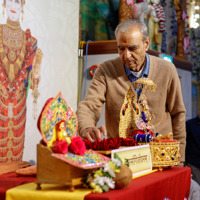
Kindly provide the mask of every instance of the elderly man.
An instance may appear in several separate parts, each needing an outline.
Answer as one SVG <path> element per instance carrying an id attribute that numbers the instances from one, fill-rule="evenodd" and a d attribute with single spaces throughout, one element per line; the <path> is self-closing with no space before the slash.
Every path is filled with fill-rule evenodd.
<path id="1" fill-rule="evenodd" d="M 185 109 L 182 97 L 180 82 L 175 66 L 169 62 L 154 56 L 149 55 L 146 53 L 149 47 L 150 41 L 148 34 L 146 25 L 137 20 L 132 19 L 123 22 L 116 27 L 115 34 L 117 42 L 118 51 L 120 56 L 115 59 L 106 61 L 100 65 L 96 71 L 86 96 L 83 101 L 78 104 L 77 114 L 79 125 L 79 133 L 81 137 L 91 140 L 101 139 L 101 133 L 110 137 L 118 137 L 119 135 L 120 110 L 124 101 L 124 98 L 130 84 L 140 78 L 149 78 L 157 85 L 157 89 L 155 93 L 146 91 L 142 91 L 146 96 L 150 111 L 155 117 L 153 123 L 155 131 L 164 135 L 170 132 L 173 132 L 173 137 L 181 142 L 181 161 L 184 161 L 185 157 L 185 140 L 186 136 L 185 127 Z M 102 107 L 105 102 L 105 116 L 106 126 L 95 127 L 100 117 Z"/>

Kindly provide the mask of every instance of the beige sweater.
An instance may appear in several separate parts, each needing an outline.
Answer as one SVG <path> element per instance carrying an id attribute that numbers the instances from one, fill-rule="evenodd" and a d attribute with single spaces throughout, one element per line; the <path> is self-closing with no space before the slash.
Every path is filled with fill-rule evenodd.
<path id="1" fill-rule="evenodd" d="M 124 101 L 124 97 L 129 87 L 130 82 L 126 75 L 123 64 L 123 63 L 119 57 L 113 60 L 109 60 L 101 64 L 96 71 L 91 84 L 83 101 L 78 104 L 77 115 L 79 127 L 79 133 L 86 128 L 96 126 L 100 116 L 103 103 L 105 103 L 105 119 L 108 137 L 119 137 L 119 132 L 120 110 Z M 150 110 L 155 116 L 153 123 L 156 132 L 162 134 L 166 134 L 173 131 L 173 138 L 179 140 L 181 143 L 181 161 L 185 161 L 185 142 L 186 138 L 185 123 L 185 109 L 182 97 L 180 81 L 175 66 L 169 62 L 154 56 L 150 56 L 150 65 L 148 78 L 154 81 L 157 86 L 157 92 L 143 91 L 147 98 Z"/>

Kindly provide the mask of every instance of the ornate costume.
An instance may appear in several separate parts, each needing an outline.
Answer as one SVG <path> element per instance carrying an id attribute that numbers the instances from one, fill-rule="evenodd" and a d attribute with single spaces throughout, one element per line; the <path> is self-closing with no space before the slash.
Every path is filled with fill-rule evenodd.
<path id="1" fill-rule="evenodd" d="M 123 105 L 122 106 L 120 113 L 119 134 L 120 137 L 127 138 L 133 138 L 134 134 L 134 131 L 142 130 L 145 133 L 154 133 L 154 128 L 151 121 L 153 117 L 149 110 L 148 102 L 144 93 L 141 94 L 139 102 L 138 99 L 138 95 L 135 89 L 154 91 L 156 90 L 156 86 L 152 81 L 147 78 L 140 78 L 132 83 L 133 87 L 131 84 L 125 96 Z"/>
<path id="2" fill-rule="evenodd" d="M 32 75 L 32 66 L 33 60 L 35 56 L 37 48 L 37 40 L 31 36 L 31 33 L 29 29 L 24 32 L 21 28 L 19 23 L 8 20 L 6 25 L 0 25 L 0 162 L 22 161 L 22 159 L 24 144 L 25 129 L 26 115 L 26 98 L 29 88 L 35 89 L 35 85 L 31 83 L 38 83 L 38 79 L 34 79 Z"/>

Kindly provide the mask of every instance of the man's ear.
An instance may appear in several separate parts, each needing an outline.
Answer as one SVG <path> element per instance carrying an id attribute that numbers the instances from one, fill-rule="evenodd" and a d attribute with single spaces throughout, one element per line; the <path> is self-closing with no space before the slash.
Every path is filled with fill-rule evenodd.
<path id="1" fill-rule="evenodd" d="M 150 41 L 151 41 L 150 37 L 148 37 L 145 42 L 145 50 L 147 51 L 149 49 Z"/>

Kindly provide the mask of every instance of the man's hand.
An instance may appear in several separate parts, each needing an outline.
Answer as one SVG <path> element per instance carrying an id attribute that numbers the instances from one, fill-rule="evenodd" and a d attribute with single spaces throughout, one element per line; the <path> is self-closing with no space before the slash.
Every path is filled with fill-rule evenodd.
<path id="1" fill-rule="evenodd" d="M 98 139 L 100 139 L 101 141 L 102 135 L 101 133 L 103 133 L 104 136 L 107 136 L 107 131 L 104 125 L 101 126 L 97 128 L 98 127 L 91 127 L 87 128 L 82 131 L 81 136 L 82 138 L 87 139 L 91 141 Z"/>

